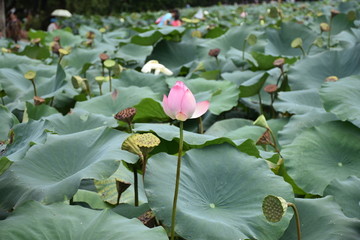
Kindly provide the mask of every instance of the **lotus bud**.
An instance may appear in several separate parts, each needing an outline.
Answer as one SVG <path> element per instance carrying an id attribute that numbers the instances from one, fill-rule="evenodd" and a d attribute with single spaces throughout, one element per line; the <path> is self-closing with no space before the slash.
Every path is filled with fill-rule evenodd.
<path id="1" fill-rule="evenodd" d="M 101 53 L 99 56 L 99 57 L 101 61 L 102 62 L 103 62 L 109 59 L 109 55 L 108 55 L 105 53 Z"/>
<path id="2" fill-rule="evenodd" d="M 320 23 L 320 28 L 321 32 L 329 32 L 330 31 L 330 27 L 329 24 L 322 22 L 324 23 Z"/>
<path id="3" fill-rule="evenodd" d="M 283 58 L 279 58 L 275 60 L 274 60 L 273 64 L 274 66 L 279 68 L 282 69 L 284 64 L 285 64 L 285 59 Z"/>
<path id="4" fill-rule="evenodd" d="M 291 47 L 294 48 L 301 48 L 302 46 L 302 39 L 300 38 L 295 38 L 291 43 Z"/>
<path id="5" fill-rule="evenodd" d="M 41 38 L 35 38 L 31 40 L 31 43 L 38 45 L 40 44 L 41 40 Z"/>
<path id="6" fill-rule="evenodd" d="M 331 18 L 335 17 L 337 15 L 341 13 L 337 10 L 333 9 L 331 11 Z"/>
<path id="7" fill-rule="evenodd" d="M 40 105 L 44 103 L 45 103 L 45 99 L 38 96 L 34 96 L 33 98 L 35 106 L 36 105 Z"/>
<path id="8" fill-rule="evenodd" d="M 268 129 L 270 129 L 269 125 L 268 124 L 264 115 L 260 115 L 254 122 L 253 125 L 254 125 Z"/>
<path id="9" fill-rule="evenodd" d="M 209 50 L 208 55 L 213 57 L 217 58 L 221 50 L 218 48 L 213 49 Z"/>
<path id="10" fill-rule="evenodd" d="M 270 84 L 264 87 L 264 91 L 270 94 L 275 93 L 278 89 L 277 85 L 275 84 Z"/>
<path id="11" fill-rule="evenodd" d="M 34 71 L 29 71 L 24 74 L 24 78 L 29 79 L 27 80 L 33 81 L 34 80 L 36 76 L 36 72 Z"/>
<path id="12" fill-rule="evenodd" d="M 288 204 L 285 199 L 276 196 L 270 195 L 269 195 L 265 197 L 263 201 L 262 206 L 263 213 L 267 220 L 271 222 L 279 222 L 281 219 L 285 214 L 288 207 Z"/>
<path id="13" fill-rule="evenodd" d="M 325 81 L 326 82 L 335 82 L 339 80 L 337 76 L 330 76 L 326 78 Z"/>
<path id="14" fill-rule="evenodd" d="M 95 33 L 92 31 L 90 31 L 86 33 L 86 38 L 89 39 L 94 39 L 95 37 Z"/>

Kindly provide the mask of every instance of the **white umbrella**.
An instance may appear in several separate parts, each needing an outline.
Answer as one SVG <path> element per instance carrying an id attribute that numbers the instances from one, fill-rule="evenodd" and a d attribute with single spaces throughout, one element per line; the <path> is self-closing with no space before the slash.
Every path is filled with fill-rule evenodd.
<path id="1" fill-rule="evenodd" d="M 54 10 L 51 14 L 51 16 L 62 17 L 71 17 L 72 15 L 68 10 L 62 9 L 58 9 Z"/>

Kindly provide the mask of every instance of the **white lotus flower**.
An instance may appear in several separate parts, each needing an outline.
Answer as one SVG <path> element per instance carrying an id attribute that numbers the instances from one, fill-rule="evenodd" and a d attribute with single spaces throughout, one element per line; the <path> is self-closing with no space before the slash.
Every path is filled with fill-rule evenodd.
<path id="1" fill-rule="evenodd" d="M 161 64 L 156 60 L 150 60 L 142 67 L 141 72 L 145 73 L 149 73 L 153 71 L 151 70 L 155 70 L 154 74 L 157 75 L 160 73 L 160 72 L 165 74 L 166 75 L 172 75 L 173 73 L 172 71 L 167 68 L 163 65 Z"/>

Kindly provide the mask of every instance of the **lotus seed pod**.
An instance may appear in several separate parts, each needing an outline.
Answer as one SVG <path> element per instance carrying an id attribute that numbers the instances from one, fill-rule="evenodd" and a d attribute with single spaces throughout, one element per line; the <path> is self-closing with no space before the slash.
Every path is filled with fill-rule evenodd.
<path id="1" fill-rule="evenodd" d="M 90 31 L 86 33 L 86 38 L 89 39 L 94 39 L 95 37 L 95 33 L 92 31 Z"/>
<path id="2" fill-rule="evenodd" d="M 160 140 L 158 137 L 151 133 L 145 133 L 143 134 L 138 134 L 136 137 L 136 144 L 141 148 L 153 148 L 159 145 L 160 144 Z"/>
<path id="3" fill-rule="evenodd" d="M 39 44 L 41 42 L 41 38 L 35 38 L 31 40 L 31 43 L 35 44 Z"/>
<path id="4" fill-rule="evenodd" d="M 84 79 L 82 77 L 78 76 L 72 76 L 71 80 L 72 82 L 73 87 L 76 89 L 82 87 L 84 84 Z"/>
<path id="5" fill-rule="evenodd" d="M 324 23 L 320 23 L 320 28 L 321 32 L 329 32 L 330 31 L 330 27 L 329 24 L 322 22 Z"/>
<path id="6" fill-rule="evenodd" d="M 198 30 L 195 30 L 191 32 L 192 37 L 201 38 L 202 37 L 202 33 Z"/>
<path id="7" fill-rule="evenodd" d="M 291 47 L 294 48 L 298 48 L 302 47 L 302 39 L 300 38 L 295 38 L 291 43 Z"/>
<path id="8" fill-rule="evenodd" d="M 101 53 L 99 56 L 100 60 L 103 62 L 109 59 L 109 55 L 108 55 L 105 53 Z"/>
<path id="9" fill-rule="evenodd" d="M 131 183 L 123 181 L 117 178 L 115 179 L 116 183 L 116 188 L 118 193 L 117 204 L 119 204 L 120 200 L 121 194 L 127 190 L 131 185 Z"/>
<path id="10" fill-rule="evenodd" d="M 99 84 L 103 84 L 101 83 L 105 82 L 105 77 L 101 76 L 97 76 L 96 78 L 95 76 L 95 81 Z"/>
<path id="11" fill-rule="evenodd" d="M 337 10 L 333 9 L 331 11 L 331 18 L 335 17 L 337 15 L 341 13 Z"/>
<path id="12" fill-rule="evenodd" d="M 11 50 L 3 47 L 1 49 L 2 53 L 11 53 Z"/>
<path id="13" fill-rule="evenodd" d="M 135 154 L 139 156 L 141 160 L 142 158 L 143 160 L 143 155 L 139 147 L 136 142 L 136 136 L 139 134 L 134 134 L 130 136 L 123 142 L 123 143 L 121 147 L 122 150 L 126 150 L 127 151 Z"/>
<path id="14" fill-rule="evenodd" d="M 109 69 L 110 68 L 114 67 L 116 63 L 114 60 L 108 59 L 104 61 L 104 66 Z"/>
<path id="15" fill-rule="evenodd" d="M 264 91 L 271 94 L 271 93 L 275 93 L 278 89 L 277 85 L 275 84 L 270 84 L 264 87 Z"/>
<path id="16" fill-rule="evenodd" d="M 29 71 L 24 74 L 24 78 L 25 78 L 32 81 L 34 80 L 36 76 L 36 72 L 34 71 Z"/>
<path id="17" fill-rule="evenodd" d="M 266 119 L 264 115 L 260 115 L 254 122 L 253 124 L 257 126 L 264 127 L 262 128 L 270 129 L 268 124 L 267 123 Z"/>
<path id="18" fill-rule="evenodd" d="M 59 52 L 60 54 L 64 56 L 69 54 L 70 52 L 68 50 L 61 48 L 60 47 Z"/>
<path id="19" fill-rule="evenodd" d="M 130 107 L 118 112 L 114 117 L 116 119 L 120 121 L 126 122 L 126 123 L 130 124 L 132 121 L 136 113 L 136 108 Z"/>
<path id="20" fill-rule="evenodd" d="M 288 206 L 287 202 L 283 198 L 271 195 L 269 195 L 264 198 L 262 206 L 263 213 L 267 220 L 271 222 L 279 222 L 281 219 L 285 214 Z"/>
<path id="21" fill-rule="evenodd" d="M 326 78 L 325 81 L 326 82 L 335 82 L 339 80 L 337 76 L 330 76 Z"/>
<path id="22" fill-rule="evenodd" d="M 103 27 L 98 30 L 102 33 L 105 33 L 106 32 L 106 28 Z"/>
<path id="23" fill-rule="evenodd" d="M 247 43 L 251 46 L 255 45 L 257 43 L 257 39 L 256 35 L 252 34 L 250 34 L 249 36 L 248 34 L 247 40 L 246 38 Z"/>
<path id="24" fill-rule="evenodd" d="M 270 131 L 267 129 L 261 136 L 258 140 L 257 139 L 256 145 L 273 145 L 273 140 L 272 142 Z"/>
<path id="25" fill-rule="evenodd" d="M 214 57 L 218 57 L 219 54 L 221 50 L 218 48 L 213 49 L 209 50 L 208 55 Z"/>
<path id="26" fill-rule="evenodd" d="M 285 63 L 285 59 L 283 58 L 279 58 L 275 60 L 274 60 L 273 64 L 275 67 L 282 68 Z"/>

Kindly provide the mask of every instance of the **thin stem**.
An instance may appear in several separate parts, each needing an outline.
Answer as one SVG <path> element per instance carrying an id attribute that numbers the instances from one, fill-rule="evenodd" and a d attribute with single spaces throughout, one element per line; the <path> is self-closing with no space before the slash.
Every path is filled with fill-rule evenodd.
<path id="1" fill-rule="evenodd" d="M 99 86 L 100 95 L 102 95 L 102 84 L 98 84 Z"/>
<path id="2" fill-rule="evenodd" d="M 134 188 L 135 202 L 134 204 L 136 207 L 139 206 L 138 190 L 138 179 L 137 168 L 136 164 L 133 165 L 134 181 Z"/>
<path id="3" fill-rule="evenodd" d="M 260 114 L 263 114 L 262 103 L 261 95 L 259 91 L 258 95 L 259 101 Z"/>
<path id="4" fill-rule="evenodd" d="M 301 236 L 300 221 L 299 213 L 297 208 L 295 204 L 289 202 L 287 203 L 290 208 L 291 206 L 294 211 L 295 216 L 296 218 L 297 234 L 298 238 L 296 239 L 301 240 Z"/>
<path id="5" fill-rule="evenodd" d="M 111 70 L 110 69 L 108 70 L 109 74 L 109 89 L 111 93 L 112 90 L 112 81 L 111 74 Z"/>
<path id="6" fill-rule="evenodd" d="M 37 92 L 35 84 L 35 81 L 33 80 L 31 80 L 32 86 L 33 84 L 34 96 L 37 96 Z"/>
<path id="7" fill-rule="evenodd" d="M 309 54 L 311 49 L 314 45 L 314 43 L 312 43 L 309 47 L 307 53 L 308 56 Z"/>
<path id="8" fill-rule="evenodd" d="M 103 61 L 102 64 L 102 76 L 105 77 L 105 69 Z"/>
<path id="9" fill-rule="evenodd" d="M 330 50 L 331 46 L 331 36 L 332 22 L 333 18 L 331 16 L 329 25 L 328 38 L 328 47 Z"/>
<path id="10" fill-rule="evenodd" d="M 176 179 L 175 186 L 175 190 L 174 195 L 172 212 L 171 229 L 171 240 L 174 240 L 175 234 L 175 227 L 176 211 L 177 201 L 179 189 L 180 175 L 180 171 L 182 155 L 183 145 L 183 121 L 180 121 L 180 133 L 179 148 L 177 164 Z"/>
<path id="11" fill-rule="evenodd" d="M 3 97 L 1 97 L 2 105 L 6 106 L 5 105 L 5 103 Z"/>
<path id="12" fill-rule="evenodd" d="M 200 134 L 203 134 L 204 132 L 203 124 L 202 119 L 201 117 L 197 118 L 199 119 L 199 130 L 198 130 Z"/>
<path id="13" fill-rule="evenodd" d="M 302 52 L 304 57 L 306 56 L 306 54 L 303 47 L 301 46 L 299 46 L 299 47 Z"/>
<path id="14" fill-rule="evenodd" d="M 90 98 L 91 98 L 91 91 L 89 83 L 87 80 L 85 80 L 86 88 L 87 93 Z"/>
<path id="15" fill-rule="evenodd" d="M 132 123 L 130 121 L 128 124 L 129 128 L 129 132 L 132 133 L 133 133 Z"/>
<path id="16" fill-rule="evenodd" d="M 281 73 L 277 80 L 276 85 L 278 88 L 279 86 L 278 85 L 282 76 L 283 76 L 284 72 L 282 70 Z"/>
<path id="17" fill-rule="evenodd" d="M 245 52 L 246 44 L 246 40 L 244 40 L 243 48 L 242 51 L 243 51 L 242 54 L 242 60 L 245 61 Z M 242 67 L 242 70 L 244 70 L 244 64 Z"/>
<path id="18" fill-rule="evenodd" d="M 280 155 L 280 150 L 277 145 L 276 139 L 271 129 L 269 128 L 267 128 L 269 131 L 271 135 L 273 142 L 273 144 L 270 144 L 275 150 L 279 155 L 282 159 L 281 153 Z"/>

